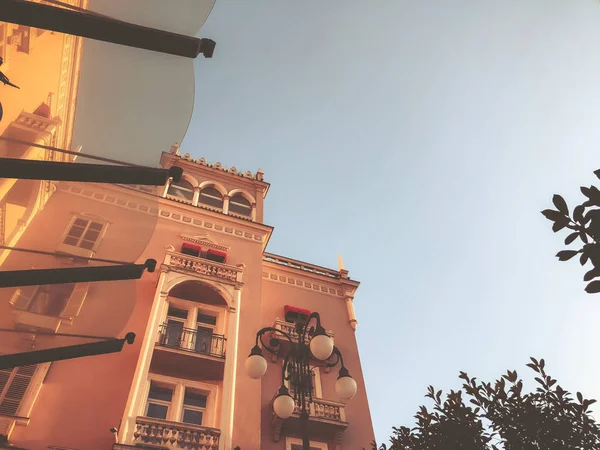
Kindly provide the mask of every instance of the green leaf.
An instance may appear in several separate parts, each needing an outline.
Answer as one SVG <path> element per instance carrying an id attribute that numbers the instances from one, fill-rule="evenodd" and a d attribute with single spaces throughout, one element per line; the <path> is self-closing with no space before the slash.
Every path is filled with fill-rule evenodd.
<path id="1" fill-rule="evenodd" d="M 577 392 L 577 398 L 580 403 L 584 402 L 583 401 L 583 397 L 581 393 L 582 392 Z"/>
<path id="2" fill-rule="evenodd" d="M 564 251 L 559 251 L 556 255 L 560 261 L 565 261 L 569 260 L 579 253 L 578 251 L 572 250 L 562 250 Z"/>
<path id="3" fill-rule="evenodd" d="M 563 197 L 557 194 L 555 194 L 552 199 L 553 203 L 556 207 L 558 211 L 565 215 L 568 215 L 569 213 L 568 207 L 566 202 Z"/>
<path id="4" fill-rule="evenodd" d="M 588 253 L 584 251 L 581 255 L 580 258 L 580 263 L 582 266 L 586 264 L 589 258 L 589 257 Z"/>
<path id="5" fill-rule="evenodd" d="M 565 239 L 564 243 L 567 245 L 571 244 L 579 235 L 581 233 L 577 232 L 576 232 L 569 234 Z"/>
<path id="6" fill-rule="evenodd" d="M 590 294 L 596 293 L 600 292 L 600 281 L 596 280 L 597 281 L 593 281 L 586 286 L 585 291 Z"/>
<path id="7" fill-rule="evenodd" d="M 580 234 L 580 239 L 586 244 L 588 243 L 588 239 L 587 234 L 583 231 L 581 231 Z"/>

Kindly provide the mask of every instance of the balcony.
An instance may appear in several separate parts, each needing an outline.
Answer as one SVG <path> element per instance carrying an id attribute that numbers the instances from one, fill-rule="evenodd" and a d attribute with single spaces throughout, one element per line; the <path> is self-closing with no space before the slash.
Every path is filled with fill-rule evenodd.
<path id="1" fill-rule="evenodd" d="M 165 264 L 175 270 L 196 275 L 202 278 L 206 278 L 212 281 L 224 282 L 228 284 L 237 284 L 242 282 L 243 269 L 239 267 L 217 262 L 172 251 L 168 251 L 165 260 Z"/>
<path id="2" fill-rule="evenodd" d="M 167 375 L 182 377 L 198 376 L 200 374 L 207 379 L 218 380 L 223 379 L 224 367 L 226 338 L 221 335 L 199 332 L 193 329 L 172 327 L 164 324 L 159 327 L 159 333 L 151 364 L 152 370 Z"/>
<path id="3" fill-rule="evenodd" d="M 139 416 L 136 419 L 136 426 L 134 434 L 134 439 L 135 447 L 131 447 L 120 444 L 115 444 L 112 450 L 128 448 L 147 448 L 172 449 L 205 450 L 217 450 L 219 445 L 220 430 L 212 428 L 176 422 L 172 422 L 164 420 Z"/>
<path id="4" fill-rule="evenodd" d="M 309 405 L 309 432 L 326 440 L 331 439 L 339 440 L 342 434 L 349 424 L 346 421 L 344 404 L 338 402 L 315 398 Z M 276 443 L 280 440 L 283 426 L 285 425 L 286 433 L 299 433 L 301 430 L 300 415 L 300 407 L 298 403 L 292 416 L 285 420 L 281 419 L 273 413 L 273 418 L 271 424 L 273 439 Z"/>
<path id="5" fill-rule="evenodd" d="M 219 335 L 210 333 L 201 333 L 196 330 L 185 328 L 176 328 L 172 327 L 167 324 L 162 324 L 159 329 L 159 337 L 157 345 L 173 348 L 186 351 L 223 358 L 225 357 L 225 344 L 226 340 L 223 335 Z"/>

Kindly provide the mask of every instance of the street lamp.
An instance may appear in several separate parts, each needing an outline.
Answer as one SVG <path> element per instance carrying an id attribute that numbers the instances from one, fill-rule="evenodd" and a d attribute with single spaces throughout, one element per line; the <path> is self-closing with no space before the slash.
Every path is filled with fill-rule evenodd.
<path id="1" fill-rule="evenodd" d="M 342 354 L 334 345 L 333 340 L 322 327 L 320 317 L 317 312 L 313 312 L 308 318 L 306 322 L 296 324 L 296 335 L 292 336 L 288 333 L 273 327 L 265 327 L 257 332 L 255 345 L 245 363 L 246 371 L 251 378 L 259 379 L 267 372 L 267 362 L 262 353 L 262 349 L 273 354 L 279 354 L 280 344 L 279 339 L 272 336 L 267 343 L 262 339 L 267 333 L 278 334 L 286 338 L 290 345 L 290 349 L 284 357 L 284 362 L 282 370 L 282 384 L 273 403 L 273 408 L 276 415 L 282 419 L 286 419 L 292 415 L 298 406 L 302 427 L 303 450 L 310 450 L 308 431 L 309 405 L 313 400 L 313 378 L 315 366 L 311 366 L 310 362 L 313 357 L 321 362 L 321 366 L 329 368 L 336 366 L 339 362 L 341 366 L 335 386 L 336 393 L 342 401 L 350 400 L 356 394 L 357 385 L 344 364 Z M 286 386 L 286 380 L 292 389 L 293 395 Z M 316 321 L 316 326 L 309 326 L 312 320 Z"/>

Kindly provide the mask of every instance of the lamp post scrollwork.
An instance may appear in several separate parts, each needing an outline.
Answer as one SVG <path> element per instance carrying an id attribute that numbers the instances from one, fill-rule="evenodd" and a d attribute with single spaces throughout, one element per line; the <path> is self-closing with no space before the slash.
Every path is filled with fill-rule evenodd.
<path id="1" fill-rule="evenodd" d="M 282 419 L 287 419 L 298 409 L 302 430 L 303 450 L 310 450 L 308 430 L 308 425 L 310 413 L 310 405 L 313 401 L 315 368 L 320 367 L 332 368 L 340 363 L 339 375 L 335 385 L 335 392 L 343 402 L 349 400 L 356 394 L 357 386 L 344 364 L 343 356 L 321 324 L 321 320 L 318 312 L 313 312 L 305 322 L 295 324 L 297 337 L 280 329 L 272 327 L 265 327 L 257 332 L 255 345 L 245 363 L 246 370 L 249 376 L 254 379 L 259 379 L 266 373 L 268 366 L 267 362 L 262 353 L 263 349 L 272 354 L 276 355 L 280 354 L 281 345 L 279 337 L 287 340 L 290 345 L 290 349 L 284 356 L 281 378 L 281 386 L 273 402 L 274 413 Z M 319 362 L 320 366 L 310 365 L 314 358 Z M 316 326 L 311 326 L 312 321 L 316 322 Z M 270 333 L 270 339 L 266 340 Z"/>

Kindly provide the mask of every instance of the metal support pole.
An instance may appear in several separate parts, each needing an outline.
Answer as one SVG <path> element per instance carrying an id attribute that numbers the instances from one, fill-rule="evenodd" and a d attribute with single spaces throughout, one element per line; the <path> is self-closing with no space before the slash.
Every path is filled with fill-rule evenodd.
<path id="1" fill-rule="evenodd" d="M 120 352 L 126 342 L 132 345 L 135 339 L 135 333 L 128 333 L 124 339 L 111 339 L 98 342 L 68 346 L 27 352 L 0 356 L 0 370 L 10 369 L 21 366 L 30 365 L 89 356 Z"/>
<path id="2" fill-rule="evenodd" d="M 0 287 L 13 287 L 43 285 L 90 282 L 109 281 L 139 279 L 147 268 L 149 272 L 153 272 L 156 266 L 156 261 L 152 259 L 148 259 L 144 264 L 128 264 L 106 266 L 88 267 L 57 268 L 53 269 L 37 269 L 10 271 L 0 271 Z"/>
<path id="3" fill-rule="evenodd" d="M 120 166 L 101 164 L 91 164 L 33 160 L 27 160 L 12 158 L 0 158 L 0 178 L 64 181 L 93 182 L 119 184 L 150 185 L 159 186 L 165 184 L 168 179 L 172 177 L 175 181 L 179 181 L 184 170 L 174 166 L 168 169 L 137 166 Z"/>
<path id="4" fill-rule="evenodd" d="M 216 43 L 209 39 L 202 39 L 133 24 L 108 17 L 100 15 L 79 12 L 63 8 L 59 8 L 43 4 L 20 0 L 1 0 L 0 5 L 0 21 L 24 25 L 79 36 L 96 40 L 190 58 L 195 58 L 201 53 L 207 58 L 212 57 Z"/>

